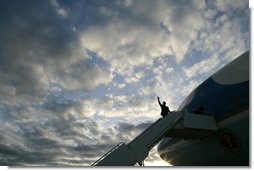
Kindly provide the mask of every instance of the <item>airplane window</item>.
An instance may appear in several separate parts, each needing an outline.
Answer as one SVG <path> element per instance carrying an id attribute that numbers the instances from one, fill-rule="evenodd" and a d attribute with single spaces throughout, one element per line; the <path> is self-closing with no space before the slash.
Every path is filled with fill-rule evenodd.
<path id="1" fill-rule="evenodd" d="M 194 110 L 194 113 L 197 114 L 204 114 L 204 106 L 203 108 L 202 106 Z"/>

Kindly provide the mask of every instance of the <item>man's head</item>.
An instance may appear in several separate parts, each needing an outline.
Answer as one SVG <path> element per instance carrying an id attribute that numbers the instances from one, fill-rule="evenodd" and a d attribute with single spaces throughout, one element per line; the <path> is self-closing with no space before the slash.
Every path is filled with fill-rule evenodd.
<path id="1" fill-rule="evenodd" d="M 166 104 L 165 100 L 163 103 L 164 107 Z"/>

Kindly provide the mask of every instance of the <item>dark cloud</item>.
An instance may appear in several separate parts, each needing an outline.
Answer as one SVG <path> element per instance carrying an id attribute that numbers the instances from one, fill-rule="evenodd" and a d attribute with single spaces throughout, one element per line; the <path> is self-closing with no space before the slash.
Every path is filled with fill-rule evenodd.
<path id="1" fill-rule="evenodd" d="M 113 128 L 116 130 L 117 134 L 117 138 L 122 142 L 128 143 L 129 142 L 152 124 L 151 122 L 147 122 L 141 123 L 136 125 L 124 122 L 120 122 Z"/>
<path id="2" fill-rule="evenodd" d="M 67 89 L 73 90 L 84 89 L 92 89 L 99 85 L 103 84 L 106 85 L 112 81 L 112 77 L 110 76 L 110 72 L 106 69 L 101 68 L 97 65 L 87 60 L 83 61 L 78 61 L 78 62 L 71 65 L 67 71 L 62 71 L 59 76 L 60 77 L 62 78 L 61 82 L 62 82 L 64 87 Z"/>
<path id="3" fill-rule="evenodd" d="M 53 66 L 56 67 L 64 64 L 73 51 L 73 45 L 75 45 L 76 35 L 71 30 L 69 25 L 61 17 L 57 15 L 52 5 L 45 0 L 38 2 L 27 0 L 23 1 L 24 2 L 12 0 L 10 1 L 1 1 L 0 8 L 1 12 L 0 25 L 0 37 L 1 39 L 0 44 L 1 48 L 0 57 L 0 77 L 1 81 L 0 92 L 5 92 L 5 87 L 13 87 L 15 90 L 15 94 L 41 95 L 46 89 L 49 83 L 49 71 Z"/>
<path id="4" fill-rule="evenodd" d="M 137 133 L 141 131 L 142 131 L 147 128 L 152 124 L 151 122 L 147 122 L 141 123 L 137 125 L 135 125 L 123 122 L 120 122 L 116 127 L 117 130 L 120 130 L 120 132 L 137 132 Z"/>
<path id="5" fill-rule="evenodd" d="M 35 164 L 39 165 L 49 161 L 53 158 L 54 154 L 46 153 L 42 153 L 37 151 L 35 152 L 30 152 L 13 146 L 11 147 L 3 145 L 0 145 L 0 149 L 1 155 L 0 159 L 0 163 L 3 167 L 3 165 L 8 166 L 16 166 L 21 165 L 21 166 L 27 163 L 32 164 L 30 165 Z"/>
<path id="6" fill-rule="evenodd" d="M 15 166 L 38 165 L 59 166 L 57 165 L 66 166 L 79 165 L 79 166 L 92 164 L 97 159 L 120 142 L 128 143 L 132 139 L 149 126 L 152 122 L 146 122 L 134 125 L 122 122 L 117 124 L 111 129 L 101 130 L 102 125 L 100 125 L 95 121 L 86 117 L 83 117 L 77 114 L 66 113 L 56 115 L 52 113 L 48 119 L 43 122 L 39 122 L 35 119 L 28 122 L 21 118 L 15 125 L 18 129 L 14 129 L 14 125 L 10 124 L 8 128 L 7 125 L 2 125 L 1 128 L 11 130 L 4 133 L 1 132 L 0 152 L 1 156 L 1 164 L 4 165 Z M 9 146 L 5 145 L 5 142 L 13 143 Z M 19 144 L 13 141 L 20 141 Z M 111 136 L 108 135 L 111 131 Z M 70 159 L 75 157 L 75 160 Z M 18 135 L 16 131 L 20 132 Z"/>
<path id="7" fill-rule="evenodd" d="M 73 158 L 77 157 L 81 160 L 91 160 L 90 157 L 96 157 L 98 152 L 96 147 L 92 147 L 91 144 L 96 144 L 93 139 L 89 138 L 92 134 L 97 133 L 98 135 L 98 130 L 96 131 L 97 127 L 94 121 L 88 119 L 82 123 L 75 122 L 78 120 L 73 118 L 77 117 L 71 114 L 67 115 L 54 116 L 54 118 L 49 119 L 43 123 L 44 122 L 36 122 L 36 120 L 29 123 L 21 119 L 14 125 L 10 124 L 6 125 L 2 125 L 1 128 L 6 130 L 5 132 L 1 132 L 0 150 L 1 158 L 1 164 L 6 165 L 13 165 L 17 166 L 22 165 L 71 165 L 75 164 L 68 160 L 69 158 Z M 82 161 L 79 161 L 81 165 L 88 165 Z M 82 133 L 87 132 L 88 137 Z M 12 145 L 6 145 L 6 143 L 10 144 Z M 13 128 L 16 126 L 18 129 Z"/>
<path id="8" fill-rule="evenodd" d="M 81 54 L 79 51 L 79 41 L 78 34 L 73 30 L 70 22 L 58 14 L 54 6 L 49 1 L 43 0 L 45 1 L 36 2 L 27 0 L 23 2 L 13 0 L 11 1 L 1 1 L 0 8 L 2 14 L 0 20 L 0 44 L 1 48 L 0 57 L 0 78 L 2 81 L 0 85 L 0 92 L 10 92 L 11 90 L 17 95 L 21 94 L 36 95 L 42 95 L 48 88 L 52 80 L 56 77 L 58 82 L 62 82 L 63 86 L 68 89 L 87 88 L 92 88 L 102 83 L 107 83 L 110 81 L 109 74 L 105 72 L 96 65 L 88 64 L 83 63 L 80 59 L 85 58 L 85 53 Z"/>
<path id="9" fill-rule="evenodd" d="M 80 155 L 79 146 L 89 146 L 94 140 L 91 135 L 98 133 L 98 125 L 93 121 L 88 119 L 80 114 L 81 102 L 77 99 L 68 99 L 69 95 L 57 97 L 50 89 L 55 79 L 63 94 L 65 88 L 70 89 L 92 88 L 97 85 L 109 80 L 109 73 L 104 71 L 94 64 L 87 64 L 82 62 L 85 54 L 80 54 L 78 34 L 73 29 L 70 22 L 59 14 L 55 6 L 49 0 L 44 0 L 36 2 L 28 0 L 22 1 L 10 0 L 12 1 L 0 1 L 0 8 L 1 12 L 0 21 L 0 44 L 1 48 L 0 57 L 0 116 L 1 130 L 6 130 L 0 132 L 0 160 L 2 165 L 73 165 L 68 159 L 76 156 L 80 158 L 80 165 L 88 163 L 83 161 L 90 161 L 89 157 L 84 157 Z M 81 122 L 76 122 L 79 120 L 85 120 Z M 66 86 L 67 82 L 70 86 Z"/>
<path id="10" fill-rule="evenodd" d="M 58 114 L 69 112 L 67 111 L 73 108 L 76 108 L 80 107 L 81 104 L 80 104 L 79 100 L 74 98 L 74 99 L 67 98 L 68 95 L 64 95 L 64 91 L 63 93 L 53 93 L 53 92 L 47 96 L 46 95 L 46 99 L 42 107 L 53 112 L 60 113 Z"/>

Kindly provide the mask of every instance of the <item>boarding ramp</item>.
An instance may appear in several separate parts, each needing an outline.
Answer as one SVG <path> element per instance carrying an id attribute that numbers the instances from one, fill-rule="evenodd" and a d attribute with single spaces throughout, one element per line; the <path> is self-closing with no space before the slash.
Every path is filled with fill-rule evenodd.
<path id="1" fill-rule="evenodd" d="M 179 128 L 174 128 L 177 123 L 182 122 L 183 124 L 181 129 L 186 130 L 190 129 L 203 130 L 209 134 L 214 131 L 217 131 L 217 126 L 215 120 L 213 116 L 201 115 L 193 114 L 186 112 L 171 112 L 166 116 L 159 119 L 150 126 L 139 135 L 127 144 L 121 143 L 117 145 L 95 162 L 91 166 L 132 166 L 136 164 L 143 165 L 143 162 L 148 155 L 150 150 L 164 137 L 171 131 Z M 188 134 L 188 130 L 181 134 L 184 138 L 185 134 Z"/>

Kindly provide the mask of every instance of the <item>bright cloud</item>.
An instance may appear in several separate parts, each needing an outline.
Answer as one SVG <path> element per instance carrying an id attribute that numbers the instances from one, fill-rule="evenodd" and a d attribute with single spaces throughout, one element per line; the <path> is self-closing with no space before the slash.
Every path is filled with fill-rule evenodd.
<path id="1" fill-rule="evenodd" d="M 217 55 L 215 55 L 211 57 L 203 60 L 198 63 L 195 64 L 189 68 L 184 69 L 184 72 L 187 78 L 189 78 L 197 76 L 201 74 L 205 74 L 211 71 L 211 69 L 215 68 L 219 63 L 219 59 Z"/>

